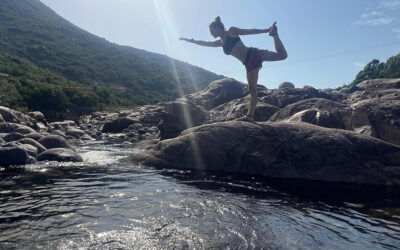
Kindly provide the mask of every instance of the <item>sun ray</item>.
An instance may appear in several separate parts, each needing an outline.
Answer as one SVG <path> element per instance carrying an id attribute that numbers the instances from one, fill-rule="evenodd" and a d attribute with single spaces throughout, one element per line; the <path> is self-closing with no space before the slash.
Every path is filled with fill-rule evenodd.
<path id="1" fill-rule="evenodd" d="M 174 38 L 178 41 L 178 33 L 174 24 L 172 17 L 173 12 L 169 10 L 168 6 L 166 1 L 153 0 L 157 15 L 163 35 L 163 37 L 167 50 L 168 55 L 171 55 L 173 52 L 169 38 L 168 34 L 172 34 Z M 198 144 L 195 137 L 191 141 L 193 155 L 197 168 L 203 168 L 203 163 L 201 155 Z M 184 94 L 183 85 L 180 79 L 176 65 L 174 60 L 170 59 L 172 69 L 172 73 L 177 85 L 179 96 L 183 98 Z M 193 120 L 187 106 L 182 106 L 182 113 L 186 127 L 193 127 Z M 192 84 L 195 84 L 192 73 L 191 71 L 189 75 Z M 190 71 L 187 67 L 184 67 L 189 71 Z"/>

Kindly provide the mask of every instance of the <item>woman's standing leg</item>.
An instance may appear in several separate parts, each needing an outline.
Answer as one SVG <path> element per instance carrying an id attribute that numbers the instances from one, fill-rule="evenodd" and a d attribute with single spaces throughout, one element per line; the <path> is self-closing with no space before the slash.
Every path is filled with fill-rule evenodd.
<path id="1" fill-rule="evenodd" d="M 259 71 L 261 69 L 255 69 L 250 72 L 247 72 L 247 79 L 249 87 L 250 95 L 250 102 L 249 109 L 247 115 L 249 116 L 253 116 L 254 118 L 254 113 L 257 103 L 258 99 L 257 94 L 257 86 Z"/>
<path id="2" fill-rule="evenodd" d="M 254 121 L 254 114 L 258 99 L 257 94 L 257 84 L 260 67 L 249 72 L 247 72 L 247 79 L 249 88 L 250 96 L 250 102 L 248 111 L 246 116 L 237 119 L 235 120 L 242 121 Z"/>

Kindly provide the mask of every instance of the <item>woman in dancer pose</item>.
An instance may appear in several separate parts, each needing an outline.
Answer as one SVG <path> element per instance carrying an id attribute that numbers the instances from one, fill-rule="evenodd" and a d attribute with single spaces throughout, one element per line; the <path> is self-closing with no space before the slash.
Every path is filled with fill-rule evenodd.
<path id="1" fill-rule="evenodd" d="M 277 61 L 287 59 L 287 52 L 278 35 L 276 24 L 275 21 L 270 28 L 264 29 L 241 29 L 236 27 L 232 27 L 226 30 L 219 16 L 208 26 L 212 36 L 216 38 L 219 37 L 220 39 L 212 42 L 200 41 L 192 39 L 182 38 L 179 39 L 202 46 L 215 47 L 222 47 L 225 54 L 234 56 L 245 65 L 247 73 L 247 79 L 251 96 L 250 99 L 250 103 L 247 115 L 236 120 L 245 121 L 254 121 L 254 113 L 257 103 L 257 89 L 258 75 L 264 61 Z M 262 33 L 269 33 L 269 35 L 273 37 L 276 51 L 263 50 L 255 48 L 249 48 L 244 45 L 239 36 L 244 35 L 260 34 Z"/>

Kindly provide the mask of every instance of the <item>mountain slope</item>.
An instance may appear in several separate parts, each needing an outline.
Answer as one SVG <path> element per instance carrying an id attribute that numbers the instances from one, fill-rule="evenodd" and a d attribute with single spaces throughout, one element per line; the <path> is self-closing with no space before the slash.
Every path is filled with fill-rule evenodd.
<path id="1" fill-rule="evenodd" d="M 194 66 L 170 58 L 165 56 L 129 47 L 116 45 L 83 30 L 62 18 L 38 0 L 1 0 L 0 9 L 0 72 L 9 75 L 6 79 L 2 79 L 2 82 L 14 85 L 19 93 L 14 100 L 9 100 L 9 105 L 23 107 L 30 109 L 49 109 L 62 110 L 67 108 L 78 109 L 86 108 L 93 109 L 110 105 L 139 105 L 174 99 L 179 95 L 179 89 L 183 90 L 185 94 L 204 88 L 208 83 L 222 77 L 215 74 Z M 60 98 L 65 99 L 65 105 L 59 105 L 55 107 L 46 104 L 46 97 L 51 103 Z M 174 78 L 172 63 L 176 67 L 179 79 Z M 39 104 L 33 99 L 43 96 L 43 101 Z"/>

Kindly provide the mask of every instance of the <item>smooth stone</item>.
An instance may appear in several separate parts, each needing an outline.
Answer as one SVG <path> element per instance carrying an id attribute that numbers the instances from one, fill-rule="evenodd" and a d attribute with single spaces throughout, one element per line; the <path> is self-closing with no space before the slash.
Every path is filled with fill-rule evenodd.
<path id="1" fill-rule="evenodd" d="M 17 165 L 26 164 L 29 158 L 28 154 L 24 148 L 20 147 L 1 147 L 0 150 L 0 166 L 7 167 L 11 165 Z"/>
<path id="2" fill-rule="evenodd" d="M 30 138 L 26 138 L 18 140 L 19 143 L 25 144 L 29 144 L 37 148 L 39 154 L 40 153 L 41 153 L 47 150 L 44 146 L 35 140 Z"/>
<path id="3" fill-rule="evenodd" d="M 23 134 L 35 133 L 37 132 L 33 129 L 27 126 L 20 124 L 7 122 L 5 123 L 0 123 L 0 133 L 8 133 L 17 132 Z"/>
<path id="4" fill-rule="evenodd" d="M 59 130 L 54 130 L 50 132 L 52 133 L 51 134 L 63 137 L 63 138 L 67 138 L 67 135 L 63 132 Z"/>
<path id="5" fill-rule="evenodd" d="M 57 148 L 67 148 L 72 149 L 72 147 L 68 141 L 62 137 L 57 135 L 48 135 L 43 137 L 38 141 L 38 142 L 48 149 Z"/>
<path id="6" fill-rule="evenodd" d="M 293 83 L 289 82 L 283 82 L 279 84 L 278 89 L 294 89 L 295 87 Z"/>
<path id="7" fill-rule="evenodd" d="M 36 157 L 38 153 L 38 149 L 34 146 L 29 144 L 22 144 L 21 147 L 23 147 L 25 149 L 29 156 L 34 157 Z"/>
<path id="8" fill-rule="evenodd" d="M 81 156 L 75 152 L 70 149 L 62 148 L 52 148 L 38 155 L 36 158 L 39 161 L 48 161 L 69 162 L 82 162 L 83 160 Z"/>
<path id="9" fill-rule="evenodd" d="M 83 130 L 78 129 L 74 128 L 70 128 L 66 130 L 65 133 L 67 136 L 71 136 L 77 139 L 78 139 L 86 134 Z"/>
<path id="10" fill-rule="evenodd" d="M 102 130 L 103 133 L 118 133 L 122 132 L 125 128 L 129 127 L 129 126 L 139 122 L 137 119 L 135 119 L 127 117 L 120 117 L 112 121 L 105 123 Z"/>
<path id="11" fill-rule="evenodd" d="M 38 133 L 28 133 L 30 134 L 25 134 L 25 138 L 30 138 L 36 141 L 38 141 L 44 136 Z"/>
<path id="12" fill-rule="evenodd" d="M 22 139 L 26 137 L 22 134 L 17 132 L 13 132 L 11 133 L 10 133 L 3 138 L 6 142 L 16 141 Z"/>

